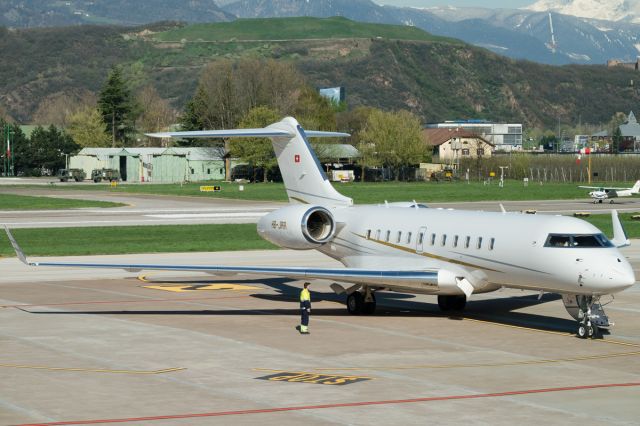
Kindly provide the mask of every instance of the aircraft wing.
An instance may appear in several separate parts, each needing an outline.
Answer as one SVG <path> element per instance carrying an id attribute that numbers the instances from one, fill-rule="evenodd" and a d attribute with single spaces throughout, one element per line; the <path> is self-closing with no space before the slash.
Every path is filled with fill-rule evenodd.
<path id="1" fill-rule="evenodd" d="M 438 280 L 438 270 L 433 269 L 427 270 L 364 269 L 358 268 L 317 268 L 295 267 L 243 266 L 197 265 L 145 264 L 124 264 L 65 262 L 49 262 L 45 261 L 31 262 L 27 259 L 23 251 L 5 224 L 5 230 L 18 258 L 24 263 L 29 266 L 61 267 L 74 268 L 91 268 L 120 269 L 132 272 L 138 272 L 144 270 L 185 271 L 196 271 L 224 275 L 236 274 L 259 275 L 265 275 L 298 279 L 326 279 L 357 284 L 380 285 L 402 285 L 402 283 L 431 283 L 436 284 Z"/>
<path id="2" fill-rule="evenodd" d="M 589 189 L 593 189 L 606 191 L 613 190 L 629 190 L 632 188 L 620 188 L 616 187 L 592 186 L 578 186 L 578 188 Z"/>

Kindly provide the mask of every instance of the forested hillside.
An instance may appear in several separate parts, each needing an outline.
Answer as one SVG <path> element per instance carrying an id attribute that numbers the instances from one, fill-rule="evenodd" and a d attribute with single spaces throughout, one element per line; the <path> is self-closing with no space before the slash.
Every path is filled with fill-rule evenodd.
<path id="1" fill-rule="evenodd" d="M 0 30 L 0 49 L 4 53 L 0 65 L 0 109 L 17 121 L 25 123 L 42 120 L 60 105 L 93 96 L 99 89 L 112 65 L 122 63 L 125 77 L 133 89 L 151 84 L 180 111 L 192 95 L 202 67 L 220 58 L 257 57 L 274 58 L 295 63 L 313 86 L 346 86 L 349 106 L 368 105 L 389 109 L 409 108 L 427 122 L 446 119 L 469 118 L 515 121 L 536 125 L 556 126 L 559 119 L 563 122 L 604 123 L 617 111 L 627 112 L 637 106 L 640 97 L 632 82 L 638 78 L 638 71 L 600 66 L 546 66 L 524 61 L 514 61 L 455 40 L 435 37 L 411 27 L 362 24 L 343 19 L 289 18 L 276 25 L 270 20 L 240 21 L 185 27 L 169 23 L 136 28 L 82 26 L 52 29 Z M 302 38 L 311 26 L 316 32 L 312 40 Z"/>

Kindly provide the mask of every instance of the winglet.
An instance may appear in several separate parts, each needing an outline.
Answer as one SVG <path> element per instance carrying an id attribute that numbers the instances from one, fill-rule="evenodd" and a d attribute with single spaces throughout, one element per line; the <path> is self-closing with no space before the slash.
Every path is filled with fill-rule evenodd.
<path id="1" fill-rule="evenodd" d="M 24 253 L 13 236 L 9 229 L 5 224 L 4 226 L 5 230 L 9 240 L 11 244 L 14 249 L 19 260 L 23 263 L 30 266 L 31 264 L 28 262 Z"/>
<path id="2" fill-rule="evenodd" d="M 630 245 L 630 241 L 628 238 L 620 220 L 618 216 L 617 210 L 611 210 L 613 230 L 613 236 L 612 243 L 617 247 L 625 247 Z"/>

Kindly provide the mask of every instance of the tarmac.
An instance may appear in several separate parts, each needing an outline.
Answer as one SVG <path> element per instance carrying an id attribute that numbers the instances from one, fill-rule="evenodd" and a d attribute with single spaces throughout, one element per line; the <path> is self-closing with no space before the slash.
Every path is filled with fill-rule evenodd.
<path id="1" fill-rule="evenodd" d="M 133 424 L 158 425 L 243 424 L 289 425 L 370 424 L 444 424 L 539 425 L 597 423 L 616 425 L 637 424 L 640 412 L 640 288 L 636 286 L 619 294 L 605 309 L 616 324 L 610 333 L 595 341 L 575 338 L 575 325 L 557 295 L 508 290 L 474 296 L 463 313 L 450 316 L 441 315 L 433 297 L 379 292 L 376 316 L 349 316 L 342 298 L 334 295 L 325 281 L 312 282 L 311 335 L 298 335 L 300 282 L 264 277 L 163 273 L 140 275 L 124 271 L 30 268 L 11 258 L 0 259 L 0 424 Z M 283 251 L 226 252 L 92 257 L 96 262 L 117 260 L 182 263 L 335 266 L 336 262 L 315 252 Z M 624 250 L 637 272 L 640 267 L 640 240 Z"/>

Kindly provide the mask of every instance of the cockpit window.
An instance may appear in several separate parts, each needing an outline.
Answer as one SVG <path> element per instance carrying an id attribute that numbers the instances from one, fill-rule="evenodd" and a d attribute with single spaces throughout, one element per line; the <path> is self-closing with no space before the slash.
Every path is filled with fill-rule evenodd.
<path id="1" fill-rule="evenodd" d="M 609 247 L 613 247 L 613 244 L 602 234 L 550 234 L 546 240 L 545 247 L 555 247 L 578 248 L 588 248 Z"/>

